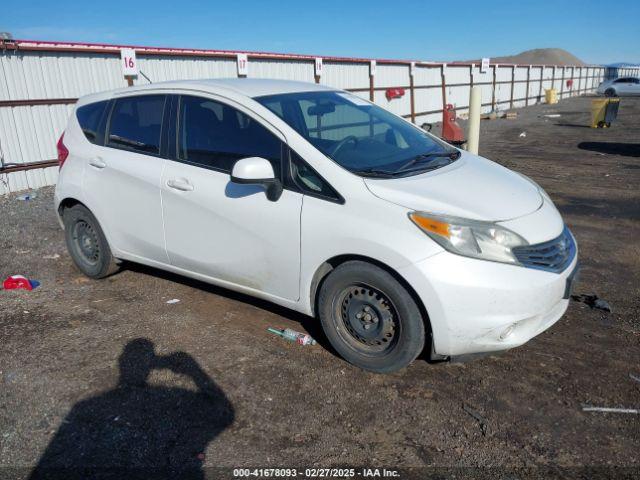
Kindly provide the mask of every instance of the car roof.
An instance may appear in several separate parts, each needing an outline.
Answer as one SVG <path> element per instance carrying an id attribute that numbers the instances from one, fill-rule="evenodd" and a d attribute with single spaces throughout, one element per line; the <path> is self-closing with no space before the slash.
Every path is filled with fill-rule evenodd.
<path id="1" fill-rule="evenodd" d="M 227 79 L 213 79 L 197 81 L 200 85 L 225 88 L 234 90 L 238 93 L 243 94 L 249 97 L 258 97 L 262 96 L 289 93 L 335 90 L 335 88 L 308 82 L 274 79 L 240 78 L 229 78 Z"/>
<path id="2" fill-rule="evenodd" d="M 104 100 L 118 96 L 129 95 L 150 90 L 165 89 L 175 89 L 198 90 L 211 93 L 233 92 L 238 95 L 254 98 L 263 96 L 290 93 L 320 91 L 336 91 L 337 89 L 328 86 L 307 82 L 273 79 L 241 78 L 228 78 L 226 79 L 207 79 L 189 80 L 169 81 L 129 87 L 84 96 L 78 103 L 78 106 L 96 101 Z"/>

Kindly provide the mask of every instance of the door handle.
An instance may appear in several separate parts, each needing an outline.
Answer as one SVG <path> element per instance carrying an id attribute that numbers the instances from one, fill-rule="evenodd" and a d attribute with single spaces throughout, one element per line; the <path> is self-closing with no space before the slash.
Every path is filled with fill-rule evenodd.
<path id="1" fill-rule="evenodd" d="M 102 169 L 106 167 L 107 166 L 105 162 L 99 157 L 95 157 L 89 161 L 89 164 L 94 167 L 98 169 Z"/>
<path id="2" fill-rule="evenodd" d="M 183 191 L 193 191 L 194 189 L 193 185 L 189 181 L 185 179 L 173 179 L 166 182 L 168 187 L 176 190 Z"/>

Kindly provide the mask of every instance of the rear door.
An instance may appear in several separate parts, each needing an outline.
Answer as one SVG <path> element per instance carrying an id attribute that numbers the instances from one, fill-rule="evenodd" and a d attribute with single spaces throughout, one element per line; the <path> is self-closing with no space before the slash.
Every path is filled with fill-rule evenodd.
<path id="1" fill-rule="evenodd" d="M 173 160 L 168 160 L 162 178 L 162 199 L 167 251 L 171 264 L 179 268 L 288 300 L 298 300 L 299 293 L 301 193 L 286 189 L 277 201 L 269 201 L 262 186 L 233 184 L 230 180 L 230 173 L 234 163 L 241 158 L 256 156 L 265 158 L 271 162 L 277 177 L 283 175 L 282 159 L 284 148 L 284 136 L 273 127 L 247 110 L 226 100 L 184 95 L 179 98 L 176 107 L 177 124 L 176 131 L 168 143 L 174 146 Z"/>
<path id="2" fill-rule="evenodd" d="M 622 96 L 629 95 L 633 94 L 633 84 L 631 78 L 620 78 L 615 81 L 614 84 L 617 94 Z"/>
<path id="3" fill-rule="evenodd" d="M 160 192 L 160 185 L 163 163 L 160 150 L 163 120 L 167 106 L 167 96 L 162 94 L 145 94 L 118 98 L 111 102 L 104 144 L 89 160 L 84 173 L 83 189 L 90 207 L 103 227 L 113 248 L 132 257 L 156 262 L 167 263 L 167 256 L 164 246 Z"/>

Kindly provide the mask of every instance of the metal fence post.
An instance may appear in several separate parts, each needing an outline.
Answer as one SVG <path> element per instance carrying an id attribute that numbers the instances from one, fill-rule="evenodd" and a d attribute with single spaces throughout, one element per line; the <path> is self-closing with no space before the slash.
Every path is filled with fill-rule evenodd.
<path id="1" fill-rule="evenodd" d="M 526 90 L 525 101 L 525 106 L 528 106 L 529 104 L 529 94 L 530 78 L 531 66 L 530 64 L 527 68 Z"/>
<path id="2" fill-rule="evenodd" d="M 410 106 L 411 122 L 415 124 L 416 119 L 415 110 L 415 95 L 414 80 L 415 66 L 415 62 L 411 62 L 409 66 L 410 88 Z"/>
<path id="3" fill-rule="evenodd" d="M 492 88 L 492 111 L 496 111 L 497 110 L 496 97 L 496 79 L 497 75 L 498 63 L 493 66 Z"/>
<path id="4" fill-rule="evenodd" d="M 514 109 L 514 97 L 515 79 L 515 75 L 516 65 L 513 65 L 512 68 L 511 88 L 510 95 L 510 109 Z"/>
<path id="5" fill-rule="evenodd" d="M 582 91 L 582 85 L 583 69 L 581 66 L 579 69 L 578 83 L 577 96 L 580 96 Z"/>
<path id="6" fill-rule="evenodd" d="M 442 98 L 443 112 L 444 110 L 447 102 L 446 89 L 446 77 L 445 70 L 447 65 L 448 64 L 444 63 L 441 66 L 441 80 L 442 94 Z"/>
<path id="7" fill-rule="evenodd" d="M 375 97 L 374 94 L 374 79 L 376 67 L 376 61 L 372 60 L 369 65 L 370 69 L 369 74 L 370 81 L 369 90 L 370 101 L 373 102 Z"/>
<path id="8" fill-rule="evenodd" d="M 540 67 L 540 74 L 539 89 L 537 103 L 541 103 L 542 96 L 543 84 L 545 71 L 545 67 L 544 65 Z"/>

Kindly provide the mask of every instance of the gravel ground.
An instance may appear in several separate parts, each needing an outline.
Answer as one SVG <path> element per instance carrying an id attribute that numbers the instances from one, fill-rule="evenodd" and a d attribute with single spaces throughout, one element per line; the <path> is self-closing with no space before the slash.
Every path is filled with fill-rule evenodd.
<path id="1" fill-rule="evenodd" d="M 430 363 L 421 358 L 402 372 L 384 376 L 363 372 L 339 359 L 327 344 L 315 320 L 262 301 L 146 267 L 131 266 L 102 282 L 83 277 L 70 262 L 52 204 L 52 188 L 41 189 L 36 199 L 24 203 L 11 196 L 0 198 L 0 276 L 21 273 L 42 283 L 35 291 L 0 291 L 0 476 L 28 477 L 36 465 L 35 478 L 47 467 L 140 467 L 141 477 L 149 474 L 148 468 L 189 468 L 190 473 L 215 478 L 232 474 L 213 467 L 326 467 L 353 466 L 405 468 L 405 477 L 487 475 L 494 478 L 520 468 L 524 476 L 559 477 L 592 476 L 637 478 L 640 474 L 640 415 L 582 412 L 582 405 L 640 408 L 640 191 L 640 100 L 623 99 L 618 120 L 610 130 L 588 129 L 590 99 L 585 97 L 518 110 L 518 119 L 482 121 L 481 154 L 537 180 L 553 198 L 578 239 L 583 270 L 575 294 L 597 294 L 612 305 L 612 314 L 573 301 L 566 315 L 548 331 L 516 350 L 464 364 Z M 268 325 L 307 331 L 321 341 L 314 348 L 292 345 L 266 332 Z"/>

